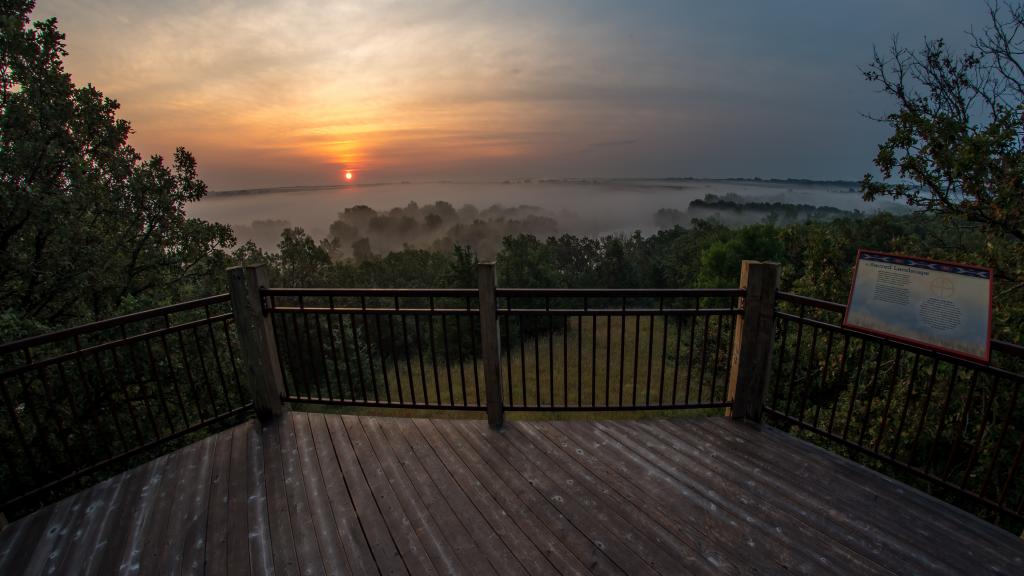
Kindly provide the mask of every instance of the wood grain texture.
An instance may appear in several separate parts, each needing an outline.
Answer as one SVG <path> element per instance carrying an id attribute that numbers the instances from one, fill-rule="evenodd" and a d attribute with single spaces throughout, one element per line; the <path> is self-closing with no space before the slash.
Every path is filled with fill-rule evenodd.
<path id="1" fill-rule="evenodd" d="M 481 349 L 488 421 L 491 427 L 497 429 L 502 426 L 504 419 L 504 402 L 501 383 L 500 352 L 500 333 L 498 329 L 496 287 L 496 267 L 494 262 L 485 262 L 478 265 L 479 315 L 481 342 Z"/>
<path id="2" fill-rule="evenodd" d="M 770 375 L 774 322 L 775 295 L 779 280 L 780 268 L 778 263 L 744 260 L 741 267 L 740 288 L 746 290 L 746 295 L 741 299 L 742 314 L 736 316 L 730 365 L 727 398 L 733 404 L 726 409 L 726 416 L 757 421 L 761 419 L 765 391 Z"/>
<path id="3" fill-rule="evenodd" d="M 483 420 L 422 419 L 291 413 L 265 424 L 250 421 L 133 469 L 15 522 L 0 533 L 0 574 L 510 574 L 904 574 L 1024 574 L 1024 541 L 914 489 L 770 427 L 719 417 L 625 421 L 514 421 L 495 431 Z"/>

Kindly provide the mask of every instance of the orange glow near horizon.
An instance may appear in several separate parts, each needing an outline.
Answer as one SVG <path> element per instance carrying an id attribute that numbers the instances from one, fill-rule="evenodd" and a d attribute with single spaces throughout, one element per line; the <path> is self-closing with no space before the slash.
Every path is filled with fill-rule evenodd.
<path id="1" fill-rule="evenodd" d="M 169 154 L 180 144 L 196 154 L 202 178 L 212 190 L 351 183 L 366 165 L 373 169 L 359 181 L 445 178 L 541 171 L 560 159 L 580 163 L 595 154 L 603 159 L 604 149 L 590 144 L 630 138 L 638 128 L 634 116 L 625 124 L 600 120 L 622 118 L 601 100 L 590 97 L 601 82 L 585 76 L 561 86 L 565 71 L 581 68 L 576 60 L 564 55 L 564 28 L 537 22 L 530 37 L 507 36 L 505 21 L 461 21 L 431 16 L 414 2 L 407 9 L 415 26 L 395 25 L 391 8 L 360 3 L 331 3 L 324 10 L 310 11 L 289 2 L 244 3 L 236 11 L 210 7 L 191 15 L 178 14 L 173 29 L 145 10 L 132 11 L 131 23 L 103 19 L 70 0 L 53 0 L 53 9 L 69 38 L 68 68 L 79 86 L 89 81 L 122 104 L 120 115 L 133 123 L 131 142 L 142 155 Z M 340 27 L 354 32 L 340 46 L 335 33 Z M 466 59 L 468 45 L 477 56 Z"/>

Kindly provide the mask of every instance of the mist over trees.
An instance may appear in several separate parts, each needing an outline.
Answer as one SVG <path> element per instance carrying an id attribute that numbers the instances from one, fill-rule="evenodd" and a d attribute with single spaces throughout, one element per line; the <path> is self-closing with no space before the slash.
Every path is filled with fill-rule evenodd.
<path id="1" fill-rule="evenodd" d="M 324 245 L 333 260 L 350 257 L 362 260 L 372 255 L 382 255 L 409 247 L 447 252 L 455 246 L 469 247 L 483 259 L 493 259 L 501 248 L 502 239 L 507 236 L 525 234 L 543 238 L 568 234 L 585 237 L 598 238 L 603 235 L 595 230 L 595 223 L 565 210 L 556 212 L 532 205 L 504 206 L 497 204 L 481 209 L 469 203 L 457 208 L 448 202 L 440 201 L 421 205 L 413 200 L 405 206 L 384 210 L 358 205 L 344 208 L 326 231 L 303 229 L 303 232 Z M 666 229 L 677 225 L 688 227 L 696 220 L 712 220 L 733 227 L 769 222 L 787 224 L 810 220 L 825 220 L 840 217 L 861 217 L 864 213 L 827 206 L 788 203 L 780 200 L 769 201 L 733 193 L 724 195 L 706 194 L 704 198 L 691 201 L 686 211 L 669 208 L 657 209 L 651 221 L 656 229 Z M 287 219 L 253 220 L 250 225 L 232 225 L 240 242 L 252 241 L 261 250 L 274 252 L 285 230 L 295 228 Z M 887 205 L 886 211 L 900 212 Z"/>
<path id="2" fill-rule="evenodd" d="M 235 230 L 249 241 L 236 248 L 232 228 L 186 216 L 185 207 L 207 195 L 193 156 L 180 148 L 169 163 L 159 156 L 144 159 L 127 143 L 131 125 L 117 117 L 118 104 L 90 85 L 77 87 L 63 68 L 64 38 L 53 20 L 29 24 L 32 1 L 6 3 L 0 16 L 0 95 L 2 99 L 0 154 L 0 331 L 5 339 L 223 290 L 225 266 L 240 263 L 269 262 L 278 286 L 473 287 L 477 260 L 497 258 L 501 283 L 506 286 L 639 287 L 735 286 L 741 258 L 781 260 L 785 289 L 840 302 L 845 296 L 856 248 L 869 248 L 987 264 L 997 268 L 997 324 L 1005 337 L 1017 340 L 1022 332 L 1022 181 L 1019 107 L 1024 99 L 1018 65 L 1022 9 L 993 9 L 993 26 L 976 35 L 972 53 L 954 56 L 938 40 L 917 52 L 894 47 L 890 55 L 877 57 L 865 75 L 893 96 L 899 110 L 882 118 L 895 130 L 876 156 L 883 180 L 866 177 L 861 186 L 866 199 L 887 195 L 927 214 L 850 214 L 831 208 L 712 196 L 693 202 L 685 213 L 666 209 L 651 215 L 663 230 L 654 234 L 584 235 L 570 215 L 528 206 L 457 207 L 446 202 L 414 203 L 384 211 L 355 205 L 341 211 L 321 239 L 282 220 L 261 220 Z"/>
<path id="3" fill-rule="evenodd" d="M 467 204 L 457 209 L 447 202 L 440 201 L 421 206 L 411 201 L 407 206 L 380 212 L 366 206 L 347 207 L 331 225 L 328 237 L 329 250 L 333 258 L 349 256 L 361 260 L 372 254 L 383 254 L 407 247 L 445 251 L 461 246 L 468 247 L 483 258 L 492 258 L 496 255 L 505 236 L 523 234 L 546 236 L 557 234 L 561 226 L 554 216 L 537 207 L 524 205 L 512 207 L 494 205 L 483 209 Z"/>
<path id="4" fill-rule="evenodd" d="M 468 203 L 458 208 L 447 202 L 439 201 L 421 206 L 413 201 L 405 206 L 379 211 L 362 204 L 345 208 L 330 226 L 325 238 L 319 240 L 333 260 L 350 257 L 360 260 L 401 250 L 407 247 L 430 250 L 447 251 L 456 246 L 466 246 L 484 258 L 494 258 L 500 248 L 502 240 L 507 235 L 528 234 L 544 237 L 559 234 L 566 229 L 566 215 L 557 215 L 538 207 L 525 205 L 511 206 L 494 205 L 481 209 Z M 285 220 L 256 220 L 249 226 L 236 226 L 235 230 L 242 241 L 252 240 L 258 248 L 273 251 L 284 232 L 293 226 Z"/>
<path id="5" fill-rule="evenodd" d="M 731 226 L 742 226 L 769 221 L 780 224 L 787 224 L 812 220 L 827 220 L 842 217 L 860 217 L 864 213 L 832 207 L 790 203 L 778 201 L 770 202 L 752 199 L 732 193 L 721 196 L 707 193 L 703 199 L 698 198 L 690 202 L 686 211 L 669 208 L 659 209 L 654 216 L 656 227 L 663 229 L 675 226 L 686 226 L 696 219 L 713 219 Z"/>

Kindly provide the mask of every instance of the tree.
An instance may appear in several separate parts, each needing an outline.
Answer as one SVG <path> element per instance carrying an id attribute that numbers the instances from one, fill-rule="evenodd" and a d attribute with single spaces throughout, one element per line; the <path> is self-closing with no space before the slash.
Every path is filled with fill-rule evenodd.
<path id="1" fill-rule="evenodd" d="M 478 274 L 477 269 L 479 261 L 476 255 L 469 247 L 456 245 L 452 249 L 450 255 L 450 259 L 445 275 L 444 286 L 455 288 L 476 288 L 478 284 Z"/>
<path id="2" fill-rule="evenodd" d="M 132 129 L 126 120 L 117 118 L 118 103 L 90 85 L 78 88 L 64 70 L 65 42 L 54 18 L 29 25 L 32 0 L 5 2 L 0 9 L 0 271 L 0 313 L 4 318 L 4 340 L 23 331 L 107 316 L 131 307 L 153 304 L 188 295 L 197 283 L 207 282 L 215 270 L 218 279 L 225 258 L 222 250 L 235 242 L 230 228 L 186 216 L 185 206 L 204 197 L 208 189 L 198 176 L 196 161 L 184 148 L 178 148 L 169 167 L 159 155 L 145 160 L 127 142 Z"/>
<path id="3" fill-rule="evenodd" d="M 733 287 L 739 284 L 741 264 L 744 259 L 767 261 L 781 261 L 784 254 L 784 247 L 777 228 L 770 224 L 757 224 L 743 227 L 737 230 L 726 239 L 714 242 L 701 254 L 698 281 L 702 287 Z"/>
<path id="4" fill-rule="evenodd" d="M 892 135 L 880 146 L 874 161 L 883 179 L 865 175 L 861 187 L 865 200 L 883 196 L 904 200 L 908 205 L 946 217 L 950 223 L 978 228 L 989 237 L 984 254 L 980 254 L 1002 277 L 1024 285 L 1024 6 L 989 4 L 990 23 L 979 33 L 969 33 L 971 48 L 961 53 L 953 52 L 942 39 L 928 41 L 918 50 L 905 49 L 896 40 L 885 55 L 876 52 L 872 63 L 864 70 L 865 77 L 895 99 L 898 109 L 880 119 L 892 127 Z"/>
<path id="5" fill-rule="evenodd" d="M 327 249 L 323 246 L 319 245 L 299 227 L 285 229 L 282 233 L 281 241 L 278 245 L 279 253 L 278 258 L 280 263 L 277 276 L 274 280 L 278 286 L 289 287 L 310 287 L 327 285 L 327 277 L 331 264 L 331 260 Z"/>
<path id="6" fill-rule="evenodd" d="M 510 287 L 561 287 L 558 266 L 553 253 L 547 245 L 531 235 L 520 234 L 507 236 L 503 239 L 501 251 L 497 257 L 499 281 L 500 285 Z"/>
<path id="7" fill-rule="evenodd" d="M 353 243 L 351 247 L 354 260 L 357 262 L 364 262 L 373 258 L 373 254 L 371 248 L 370 243 L 368 238 L 360 238 Z"/>

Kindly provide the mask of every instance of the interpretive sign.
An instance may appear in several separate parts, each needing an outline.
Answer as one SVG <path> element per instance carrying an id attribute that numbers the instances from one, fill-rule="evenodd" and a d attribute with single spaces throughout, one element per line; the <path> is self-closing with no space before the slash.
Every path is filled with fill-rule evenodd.
<path id="1" fill-rule="evenodd" d="M 865 250 L 859 250 L 847 310 L 842 324 L 846 327 L 916 344 L 969 358 L 988 362 L 990 353 L 992 269 L 970 265 L 951 263 Z"/>

